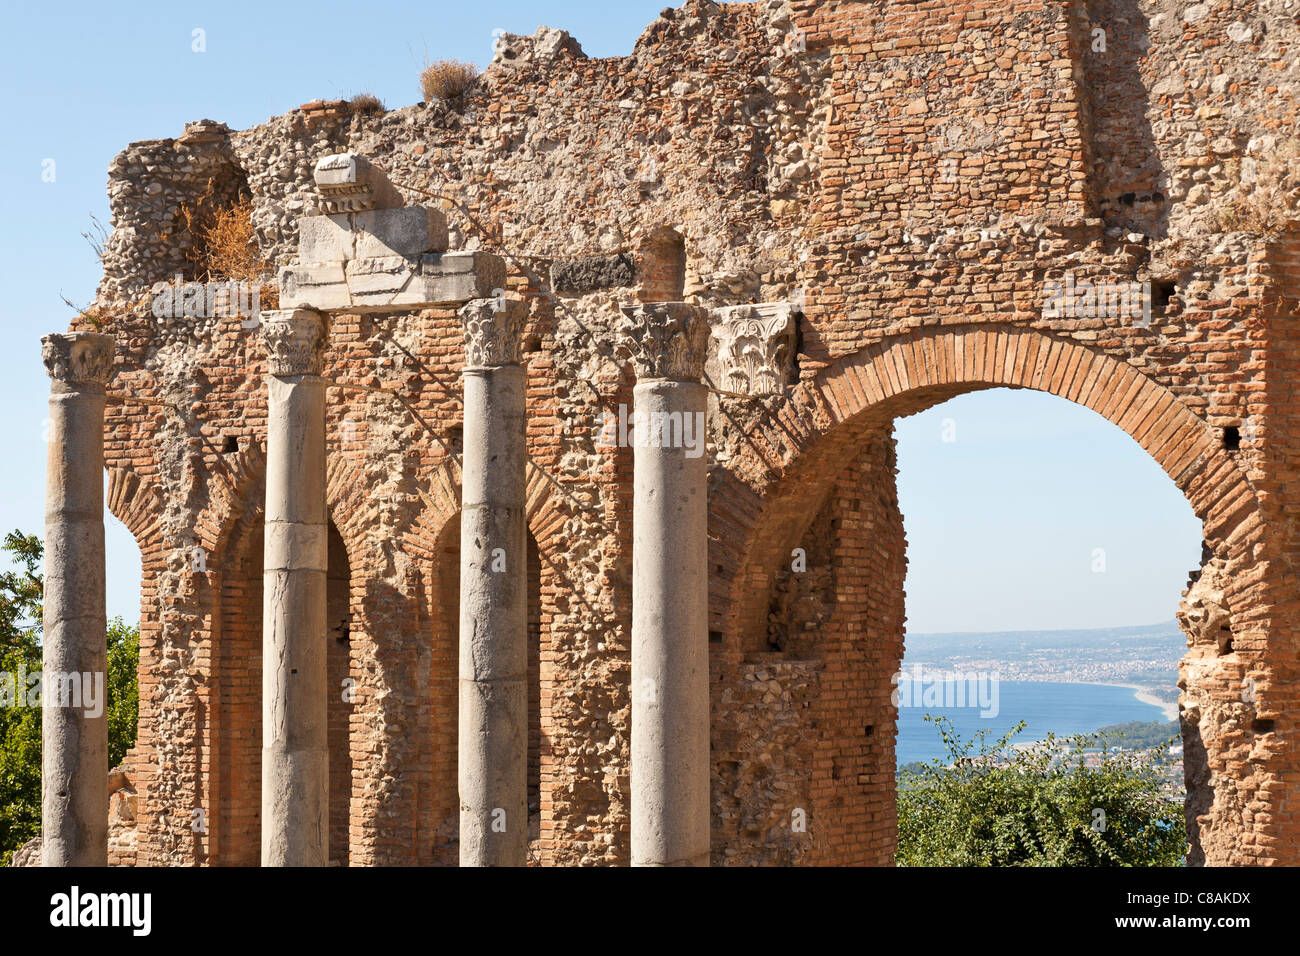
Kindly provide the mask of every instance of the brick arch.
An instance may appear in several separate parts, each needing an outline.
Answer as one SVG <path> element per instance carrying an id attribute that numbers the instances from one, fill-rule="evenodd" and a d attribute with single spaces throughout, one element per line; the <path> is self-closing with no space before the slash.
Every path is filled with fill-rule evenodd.
<path id="1" fill-rule="evenodd" d="M 420 553 L 436 559 L 437 551 L 449 521 L 460 516 L 461 488 L 461 466 L 458 458 L 448 458 L 434 473 L 427 490 L 418 489 L 425 507 L 407 537 L 407 544 Z M 565 494 L 557 481 L 547 472 L 529 459 L 526 466 L 525 517 L 528 530 L 537 543 L 539 551 L 545 556 L 565 546 L 561 538 L 566 515 L 563 505 Z"/>
<path id="2" fill-rule="evenodd" d="M 260 729 L 260 678 L 249 670 L 251 661 L 260 659 L 261 603 L 251 588 L 261 588 L 261 561 L 249 558 L 249 548 L 256 554 L 261 548 L 260 526 L 265 512 L 266 461 L 263 446 L 255 440 L 225 462 L 209 481 L 205 506 L 194 521 L 193 538 L 208 554 L 209 581 L 214 585 L 211 613 L 205 638 L 210 644 L 211 676 L 210 705 L 215 736 L 206 745 L 213 766 L 207 777 L 215 792 L 211 803 L 218 808 L 209 842 L 210 859 L 226 865 L 257 865 L 258 853 L 255 828 L 260 804 L 258 752 Z M 355 555 L 361 553 L 359 528 L 366 520 L 353 503 L 367 501 L 363 476 L 351 463 L 334 454 L 328 458 L 326 492 L 328 518 L 343 540 L 353 578 L 357 572 Z"/>
<path id="3" fill-rule="evenodd" d="M 1215 540 L 1225 540 L 1245 516 L 1257 507 L 1254 492 L 1239 466 L 1222 447 L 1211 428 L 1169 390 L 1120 359 L 1106 353 L 1045 332 L 1020 327 L 972 326 L 913 332 L 849 356 L 819 374 L 809 387 L 828 414 L 830 427 L 878 410 L 891 418 L 912 413 L 972 389 L 1003 386 L 1044 391 L 1092 409 L 1131 436 L 1156 461 L 1182 491 Z"/>
<path id="4" fill-rule="evenodd" d="M 140 605 L 139 632 L 141 649 L 136 678 L 145 672 L 153 644 L 159 629 L 159 616 L 153 605 L 157 576 L 166 561 L 162 530 L 163 494 L 154 482 L 132 470 L 110 466 L 106 468 L 108 484 L 105 500 L 106 509 L 125 526 L 133 537 L 141 556 Z M 140 726 L 148 727 L 152 718 L 150 699 L 145 694 L 137 719 L 137 743 L 127 750 L 122 763 L 141 787 L 147 775 L 141 774 L 142 755 Z"/>
<path id="5" fill-rule="evenodd" d="M 248 524 L 264 511 L 263 488 L 266 471 L 266 462 L 263 448 L 256 442 L 249 442 L 238 454 L 228 468 L 217 468 L 210 484 L 206 506 L 196 518 L 194 528 L 195 543 L 205 548 L 209 554 L 222 555 L 246 533 Z"/>
<path id="6" fill-rule="evenodd" d="M 377 510 L 367 476 L 353 461 L 339 454 L 328 455 L 326 470 L 326 507 L 329 521 L 338 531 L 344 543 L 353 577 L 361 571 L 366 553 L 364 546 L 367 535 L 366 527 L 374 524 L 373 513 Z"/>
<path id="7" fill-rule="evenodd" d="M 107 471 L 108 481 L 106 504 L 108 511 L 124 525 L 132 535 L 144 558 L 147 562 L 151 556 L 156 558 L 162 547 L 161 518 L 163 510 L 163 495 L 157 485 L 128 469 L 109 467 Z"/>
<path id="8" fill-rule="evenodd" d="M 434 678 L 428 718 L 434 737 L 453 743 L 420 755 L 431 769 L 430 805 L 420 816 L 433 830 L 420 841 L 434 846 L 431 863 L 456 865 L 453 843 L 457 819 L 455 744 L 457 732 L 458 617 L 452 609 L 458 607 L 461 494 L 459 461 L 449 458 L 438 471 L 428 490 L 420 492 L 426 506 L 414 535 L 422 552 L 427 553 L 431 577 L 427 585 L 432 604 L 437 610 L 431 623 L 434 658 L 443 662 L 442 673 Z M 558 773 L 546 741 L 557 733 L 549 693 L 545 688 L 542 662 L 555 641 L 546 622 L 555 616 L 553 583 L 557 565 L 554 557 L 565 549 L 564 529 L 569 503 L 563 488 L 552 476 L 529 459 L 526 466 L 525 519 L 528 532 L 529 678 L 529 800 L 538 800 L 535 823 L 540 839 L 530 841 L 530 851 L 541 863 L 550 861 L 546 838 L 556 825 L 547 783 Z"/>
<path id="9" fill-rule="evenodd" d="M 1047 392 L 1088 407 L 1123 430 L 1150 454 L 1182 492 L 1204 525 L 1206 541 L 1219 551 L 1258 524 L 1258 502 L 1250 482 L 1209 425 L 1166 388 L 1119 358 L 1047 332 L 1018 326 L 983 324 L 912 330 L 846 356 L 800 385 L 787 403 L 752 436 L 713 491 L 710 521 L 718 530 L 711 535 L 712 564 L 734 569 L 732 590 L 714 610 L 714 621 L 726 620 L 775 546 L 792 539 L 810 518 L 809 503 L 821 500 L 865 433 L 966 392 L 995 387 L 1027 388 Z M 747 484 L 736 476 L 746 474 L 764 476 Z"/>
<path id="10" fill-rule="evenodd" d="M 743 710 L 753 722 L 756 704 L 738 708 L 750 669 L 773 664 L 761 652 L 753 656 L 754 636 L 763 637 L 778 569 L 820 512 L 831 507 L 854 516 L 857 494 L 832 494 L 848 468 L 857 467 L 869 441 L 882 441 L 892 421 L 967 392 L 995 387 L 1028 388 L 1051 393 L 1092 409 L 1134 439 L 1164 470 L 1202 521 L 1205 538 L 1224 568 L 1222 593 L 1240 649 L 1236 658 L 1220 665 L 1213 678 L 1188 676 L 1184 697 L 1200 705 L 1214 687 L 1231 687 L 1230 670 L 1260 659 L 1269 640 L 1266 611 L 1252 585 L 1261 575 L 1262 511 L 1254 489 L 1216 431 L 1160 383 L 1104 351 L 1040 330 L 996 324 L 916 329 L 849 354 L 803 383 L 749 439 L 710 491 L 710 558 L 722 581 L 711 599 L 711 624 L 725 638 L 711 653 L 711 674 L 715 687 L 712 737 L 717 748 L 740 736 L 735 714 Z M 888 698 L 888 679 L 902 653 L 902 569 L 878 560 L 856 580 L 857 589 L 875 587 L 875 596 L 830 613 L 843 616 L 823 655 L 780 660 L 792 675 L 816 687 L 815 668 L 830 660 L 852 661 L 831 686 L 811 692 L 806 704 L 822 750 L 799 766 L 804 786 L 818 788 L 813 802 L 839 798 L 820 767 L 848 768 L 846 779 L 869 780 L 878 817 L 847 823 L 835 842 L 882 864 L 892 861 L 893 748 L 865 743 L 872 726 L 889 725 L 897 716 L 887 707 L 868 704 Z M 885 441 L 886 453 L 873 457 L 884 494 L 892 496 L 892 445 Z M 745 842 L 715 806 L 715 843 L 727 847 Z M 1202 744 L 1221 764 L 1231 744 L 1212 727 Z M 748 795 L 741 784 L 718 779 L 714 784 L 734 787 L 737 800 Z M 846 553 L 861 554 L 862 543 L 852 538 Z M 866 725 L 867 736 L 850 734 Z"/>

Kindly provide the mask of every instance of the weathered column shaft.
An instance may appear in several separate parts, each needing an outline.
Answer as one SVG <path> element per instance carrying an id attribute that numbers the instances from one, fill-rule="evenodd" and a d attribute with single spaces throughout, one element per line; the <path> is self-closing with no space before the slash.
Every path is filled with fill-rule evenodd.
<path id="1" fill-rule="evenodd" d="M 707 468 L 706 441 L 707 390 L 701 383 L 709 327 L 703 311 L 683 303 L 663 303 L 624 310 L 629 320 L 621 328 L 640 380 L 634 389 L 633 601 L 631 651 L 631 849 L 633 866 L 707 865 L 709 857 L 709 704 L 707 622 Z"/>
<path id="2" fill-rule="evenodd" d="M 328 329 L 323 315 L 307 310 L 262 313 L 262 324 L 269 355 L 263 637 L 262 866 L 324 866 L 328 863 L 327 618 L 327 515 L 325 488 L 325 383 L 320 374 Z"/>
<path id="3" fill-rule="evenodd" d="M 92 333 L 47 336 L 43 340 L 43 360 L 52 379 L 46 501 L 42 719 L 42 866 L 107 866 L 108 810 L 108 760 L 105 553 L 103 512 L 105 388 L 113 361 L 113 337 Z"/>
<path id="4" fill-rule="evenodd" d="M 460 798 L 460 862 L 462 866 L 523 866 L 528 836 L 527 793 L 527 744 L 528 722 L 527 666 L 526 439 L 526 372 L 519 363 L 519 343 L 523 317 L 520 303 L 476 299 L 462 310 L 466 336 L 467 364 L 464 373 L 464 409 L 460 584 L 458 782 Z"/>

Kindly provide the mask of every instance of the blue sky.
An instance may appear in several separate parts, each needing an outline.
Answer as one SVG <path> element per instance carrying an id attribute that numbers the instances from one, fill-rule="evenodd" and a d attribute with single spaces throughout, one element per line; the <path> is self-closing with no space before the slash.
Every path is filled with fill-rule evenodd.
<path id="1" fill-rule="evenodd" d="M 542 14 L 536 3 L 482 1 L 477 3 L 121 3 L 8 4 L 0 37 L 0 64 L 10 135 L 0 157 L 6 230 L 0 238 L 0 319 L 7 339 L 0 353 L 0 430 L 9 463 L 0 472 L 0 530 L 42 531 L 47 381 L 39 359 L 39 336 L 66 328 L 72 314 L 60 296 L 85 305 L 93 296 L 100 269 L 83 237 L 94 215 L 107 225 L 106 169 L 129 141 L 179 135 L 185 122 L 208 117 L 242 129 L 313 99 L 373 91 L 392 109 L 418 101 L 417 73 L 426 58 L 453 57 L 487 65 L 495 30 L 529 34 L 541 23 L 571 31 L 590 56 L 626 55 L 666 1 L 551 2 Z M 909 630 L 992 630 L 1144 624 L 1172 617 L 1185 576 L 1199 559 L 1199 525 L 1173 485 L 1129 438 L 1090 412 L 1049 396 L 1000 390 L 961 398 L 900 423 L 900 491 L 910 543 Z M 109 615 L 138 616 L 139 555 L 129 534 L 109 517 Z M 1092 573 L 1093 548 L 1106 550 L 1107 571 Z M 956 422 L 956 442 L 942 441 L 945 417 Z M 195 52 L 195 29 L 203 31 L 204 52 Z"/>
<path id="2" fill-rule="evenodd" d="M 912 633 L 1106 627 L 1157 623 L 1173 618 L 1189 572 L 1200 566 L 1201 525 L 1185 498 L 1156 462 L 1124 432 L 1091 410 L 1046 393 L 1000 388 L 964 395 L 897 423 L 900 501 L 908 542 L 908 631 Z"/>

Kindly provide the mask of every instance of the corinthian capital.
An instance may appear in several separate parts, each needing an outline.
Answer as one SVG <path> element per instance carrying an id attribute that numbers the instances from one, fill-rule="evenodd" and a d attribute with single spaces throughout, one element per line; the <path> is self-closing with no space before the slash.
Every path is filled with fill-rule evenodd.
<path id="1" fill-rule="evenodd" d="M 42 338 L 42 359 L 48 373 L 57 387 L 89 387 L 102 389 L 106 385 L 112 369 L 115 343 L 113 335 L 90 332 L 75 332 L 66 334 L 51 334 Z"/>
<path id="2" fill-rule="evenodd" d="M 528 311 L 526 303 L 519 300 L 508 300 L 502 295 L 493 298 L 472 300 L 460 310 L 465 335 L 466 367 L 487 367 L 520 364 L 522 334 Z"/>
<path id="3" fill-rule="evenodd" d="M 795 306 L 790 303 L 764 303 L 721 308 L 714 310 L 713 336 L 718 340 L 718 362 L 721 388 L 744 395 L 757 396 L 782 395 L 792 376 L 796 329 Z"/>
<path id="4" fill-rule="evenodd" d="M 323 359 L 328 337 L 328 319 L 321 313 L 307 309 L 265 311 L 261 313 L 261 326 L 263 338 L 267 348 L 270 374 L 279 377 L 293 377 L 307 375 L 319 376 L 323 369 Z"/>
<path id="5" fill-rule="evenodd" d="M 662 379 L 698 382 L 703 374 L 709 335 L 708 313 L 705 309 L 688 303 L 674 302 L 645 304 L 621 309 L 624 316 L 616 325 L 614 330 L 620 346 L 629 352 L 639 380 Z"/>

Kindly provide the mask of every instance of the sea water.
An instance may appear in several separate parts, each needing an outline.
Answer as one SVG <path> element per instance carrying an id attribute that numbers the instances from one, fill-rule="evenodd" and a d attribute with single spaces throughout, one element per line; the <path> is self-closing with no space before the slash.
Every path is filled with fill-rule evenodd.
<path id="1" fill-rule="evenodd" d="M 1096 684 L 1053 682 L 999 682 L 997 686 L 997 714 L 983 718 L 979 706 L 950 708 L 917 706 L 900 708 L 896 752 L 898 766 L 915 761 L 928 762 L 936 758 L 948 758 L 936 725 L 923 721 L 926 714 L 948 717 L 959 737 L 964 740 L 983 730 L 989 731 L 987 740 L 990 745 L 1022 719 L 1027 727 L 1012 740 L 1021 743 L 1044 739 L 1050 732 L 1059 737 L 1092 732 L 1104 726 L 1134 721 L 1166 721 L 1162 708 L 1136 700 L 1134 689 Z"/>

